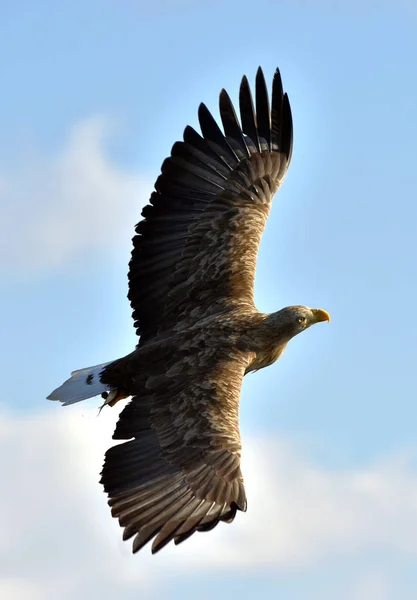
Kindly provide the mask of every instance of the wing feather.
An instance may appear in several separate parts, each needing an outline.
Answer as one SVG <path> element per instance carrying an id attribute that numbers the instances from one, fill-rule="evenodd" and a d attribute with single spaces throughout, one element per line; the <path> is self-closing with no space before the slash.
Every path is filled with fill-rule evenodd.
<path id="1" fill-rule="evenodd" d="M 245 75 L 242 79 L 240 90 L 239 100 L 243 133 L 249 137 L 254 149 L 251 149 L 251 153 L 256 152 L 261 152 L 261 148 L 259 143 L 258 132 L 255 109 L 249 83 L 247 78 Z"/>
<path id="2" fill-rule="evenodd" d="M 237 165 L 239 161 L 238 157 L 232 149 L 217 123 L 204 103 L 201 103 L 198 112 L 199 122 L 204 139 L 209 142 L 210 145 L 228 165 L 232 169 Z"/>
<path id="3" fill-rule="evenodd" d="M 185 504 L 176 514 L 174 519 L 167 521 L 153 541 L 152 548 L 152 553 L 155 553 L 161 549 L 174 538 L 177 532 L 184 523 L 189 514 L 193 514 L 197 510 L 206 502 L 197 498 L 191 498 Z"/>
<path id="4" fill-rule="evenodd" d="M 226 137 L 228 142 L 240 160 L 250 157 L 250 153 L 232 103 L 228 93 L 223 89 L 220 95 L 220 113 Z"/>
<path id="5" fill-rule="evenodd" d="M 270 106 L 267 87 L 262 69 L 259 67 L 256 77 L 256 112 L 258 131 L 260 146 L 262 151 L 267 151 L 271 150 L 271 123 Z"/>

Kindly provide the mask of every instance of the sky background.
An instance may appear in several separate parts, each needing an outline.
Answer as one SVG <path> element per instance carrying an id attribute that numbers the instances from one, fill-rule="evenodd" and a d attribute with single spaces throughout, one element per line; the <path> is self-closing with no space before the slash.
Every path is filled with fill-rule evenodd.
<path id="1" fill-rule="evenodd" d="M 238 1 L 45 1 L 0 1 L 0 340 L 2 392 L 0 396 L 0 597 L 15 600 L 160 599 L 282 598 L 286 600 L 412 600 L 417 587 L 416 296 L 417 5 L 411 1 Z M 72 370 L 113 359 L 132 351 L 135 341 L 126 294 L 130 239 L 164 158 L 187 124 L 197 126 L 197 105 L 203 100 L 217 117 L 218 94 L 224 86 L 235 101 L 243 73 L 252 81 L 260 64 L 269 83 L 278 65 L 293 109 L 295 141 L 290 171 L 275 200 L 260 249 L 256 283 L 257 307 L 266 313 L 294 303 L 328 309 L 333 319 L 294 339 L 278 364 L 245 379 L 242 394 L 241 425 L 248 512 L 206 534 L 197 534 L 180 547 L 168 547 L 152 558 L 148 548 L 133 557 L 109 511 L 98 478 L 104 451 L 109 446 L 118 411 L 107 409 L 97 418 L 98 398 L 65 409 L 44 399 Z"/>

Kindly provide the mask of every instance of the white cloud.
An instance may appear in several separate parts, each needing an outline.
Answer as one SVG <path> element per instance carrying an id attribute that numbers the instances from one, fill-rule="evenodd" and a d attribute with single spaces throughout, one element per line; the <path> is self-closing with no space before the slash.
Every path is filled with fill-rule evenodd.
<path id="1" fill-rule="evenodd" d="M 0 597 L 3 598 L 13 600 L 42 600 L 42 589 L 36 589 L 36 585 L 29 581 L 22 581 L 18 579 L 13 580 L 4 579 L 0 581 Z"/>
<path id="2" fill-rule="evenodd" d="M 394 556 L 417 557 L 417 475 L 406 456 L 395 456 L 361 469 L 340 471 L 330 470 L 311 463 L 292 444 L 254 438 L 245 440 L 244 471 L 249 502 L 248 514 L 238 514 L 232 526 L 221 524 L 210 533 L 196 535 L 179 547 L 169 546 L 153 558 L 147 548 L 137 556 L 131 556 L 129 543 L 122 543 L 118 523 L 111 519 L 102 491 L 97 481 L 105 448 L 109 445 L 117 411 L 109 409 L 97 418 L 97 411 L 64 410 L 52 405 L 48 411 L 38 416 L 20 417 L 4 414 L 0 415 L 0 471 L 2 475 L 2 492 L 0 499 L 0 595 L 15 600 L 59 597 L 63 599 L 92 597 L 89 590 L 94 588 L 96 597 L 111 597 L 110 590 L 117 590 L 124 597 L 140 588 L 141 592 L 159 587 L 161 567 L 167 577 L 177 577 L 191 569 L 194 573 L 247 572 L 275 568 L 298 572 L 315 568 L 338 556 L 343 560 L 353 556 L 364 556 L 364 566 L 374 550 L 386 551 Z M 385 580 L 374 570 L 368 575 L 361 573 L 353 594 L 345 597 L 387 599 Z"/>
<path id="3" fill-rule="evenodd" d="M 347 597 L 350 600 L 389 600 L 392 596 L 389 589 L 389 582 L 386 574 L 378 571 L 371 571 L 358 578 L 354 583 Z"/>
<path id="4" fill-rule="evenodd" d="M 152 188 L 151 183 L 135 174 L 117 167 L 105 154 L 105 143 L 112 131 L 111 123 L 104 118 L 94 117 L 80 122 L 72 127 L 64 147 L 58 155 L 30 157 L 12 171 L 0 174 L 0 267 L 29 271 L 54 267 L 80 255 L 83 251 L 93 248 L 115 248 L 124 240 L 129 243 L 134 231 L 134 219 L 139 220 L 141 208 L 147 201 Z"/>

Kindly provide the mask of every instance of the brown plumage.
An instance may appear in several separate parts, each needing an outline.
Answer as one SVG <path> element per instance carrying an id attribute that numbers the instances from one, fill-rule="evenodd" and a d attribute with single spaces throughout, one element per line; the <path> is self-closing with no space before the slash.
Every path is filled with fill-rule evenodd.
<path id="1" fill-rule="evenodd" d="M 129 272 L 129 296 L 140 344 L 131 354 L 117 361 L 78 371 L 49 397 L 69 404 L 105 391 L 106 403 L 112 405 L 122 397 L 133 396 L 131 402 L 122 410 L 113 438 L 127 441 L 107 451 L 101 480 L 108 495 L 112 513 L 124 528 L 124 540 L 133 537 L 134 553 L 154 537 L 152 548 L 154 553 L 170 541 L 180 543 L 196 531 L 208 531 L 220 521 L 232 522 L 237 510 L 246 510 L 246 497 L 240 466 L 241 447 L 238 422 L 240 391 L 244 374 L 272 364 L 281 354 L 290 339 L 311 325 L 330 318 L 325 311 L 295 305 L 269 315 L 259 313 L 254 306 L 254 278 L 259 245 L 273 196 L 281 184 L 290 163 L 292 146 L 292 120 L 288 97 L 283 92 L 278 69 L 273 78 L 271 110 L 262 69 L 256 75 L 255 109 L 247 79 L 243 78 L 240 91 L 241 126 L 226 91 L 220 93 L 220 111 L 224 134 L 203 103 L 198 110 L 202 136 L 190 127 L 185 128 L 184 141 L 176 143 L 164 163 L 149 204 L 142 212 L 144 218 L 137 226 Z"/>

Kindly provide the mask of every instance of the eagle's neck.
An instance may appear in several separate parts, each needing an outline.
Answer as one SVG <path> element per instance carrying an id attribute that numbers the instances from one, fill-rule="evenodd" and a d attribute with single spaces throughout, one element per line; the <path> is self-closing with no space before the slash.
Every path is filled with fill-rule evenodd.
<path id="1" fill-rule="evenodd" d="M 287 344 L 294 335 L 294 331 L 290 324 L 281 318 L 280 313 L 264 314 L 258 313 L 252 316 L 249 324 L 244 330 L 239 340 L 239 345 L 241 349 L 249 352 L 253 357 L 246 370 L 246 373 L 256 371 L 272 364 L 279 359 L 284 351 Z"/>
<path id="2" fill-rule="evenodd" d="M 278 360 L 284 351 L 287 343 L 282 343 L 281 345 L 275 346 L 266 347 L 256 352 L 255 356 L 253 360 L 246 369 L 245 374 L 251 372 L 259 370 L 272 364 L 277 360 Z"/>

